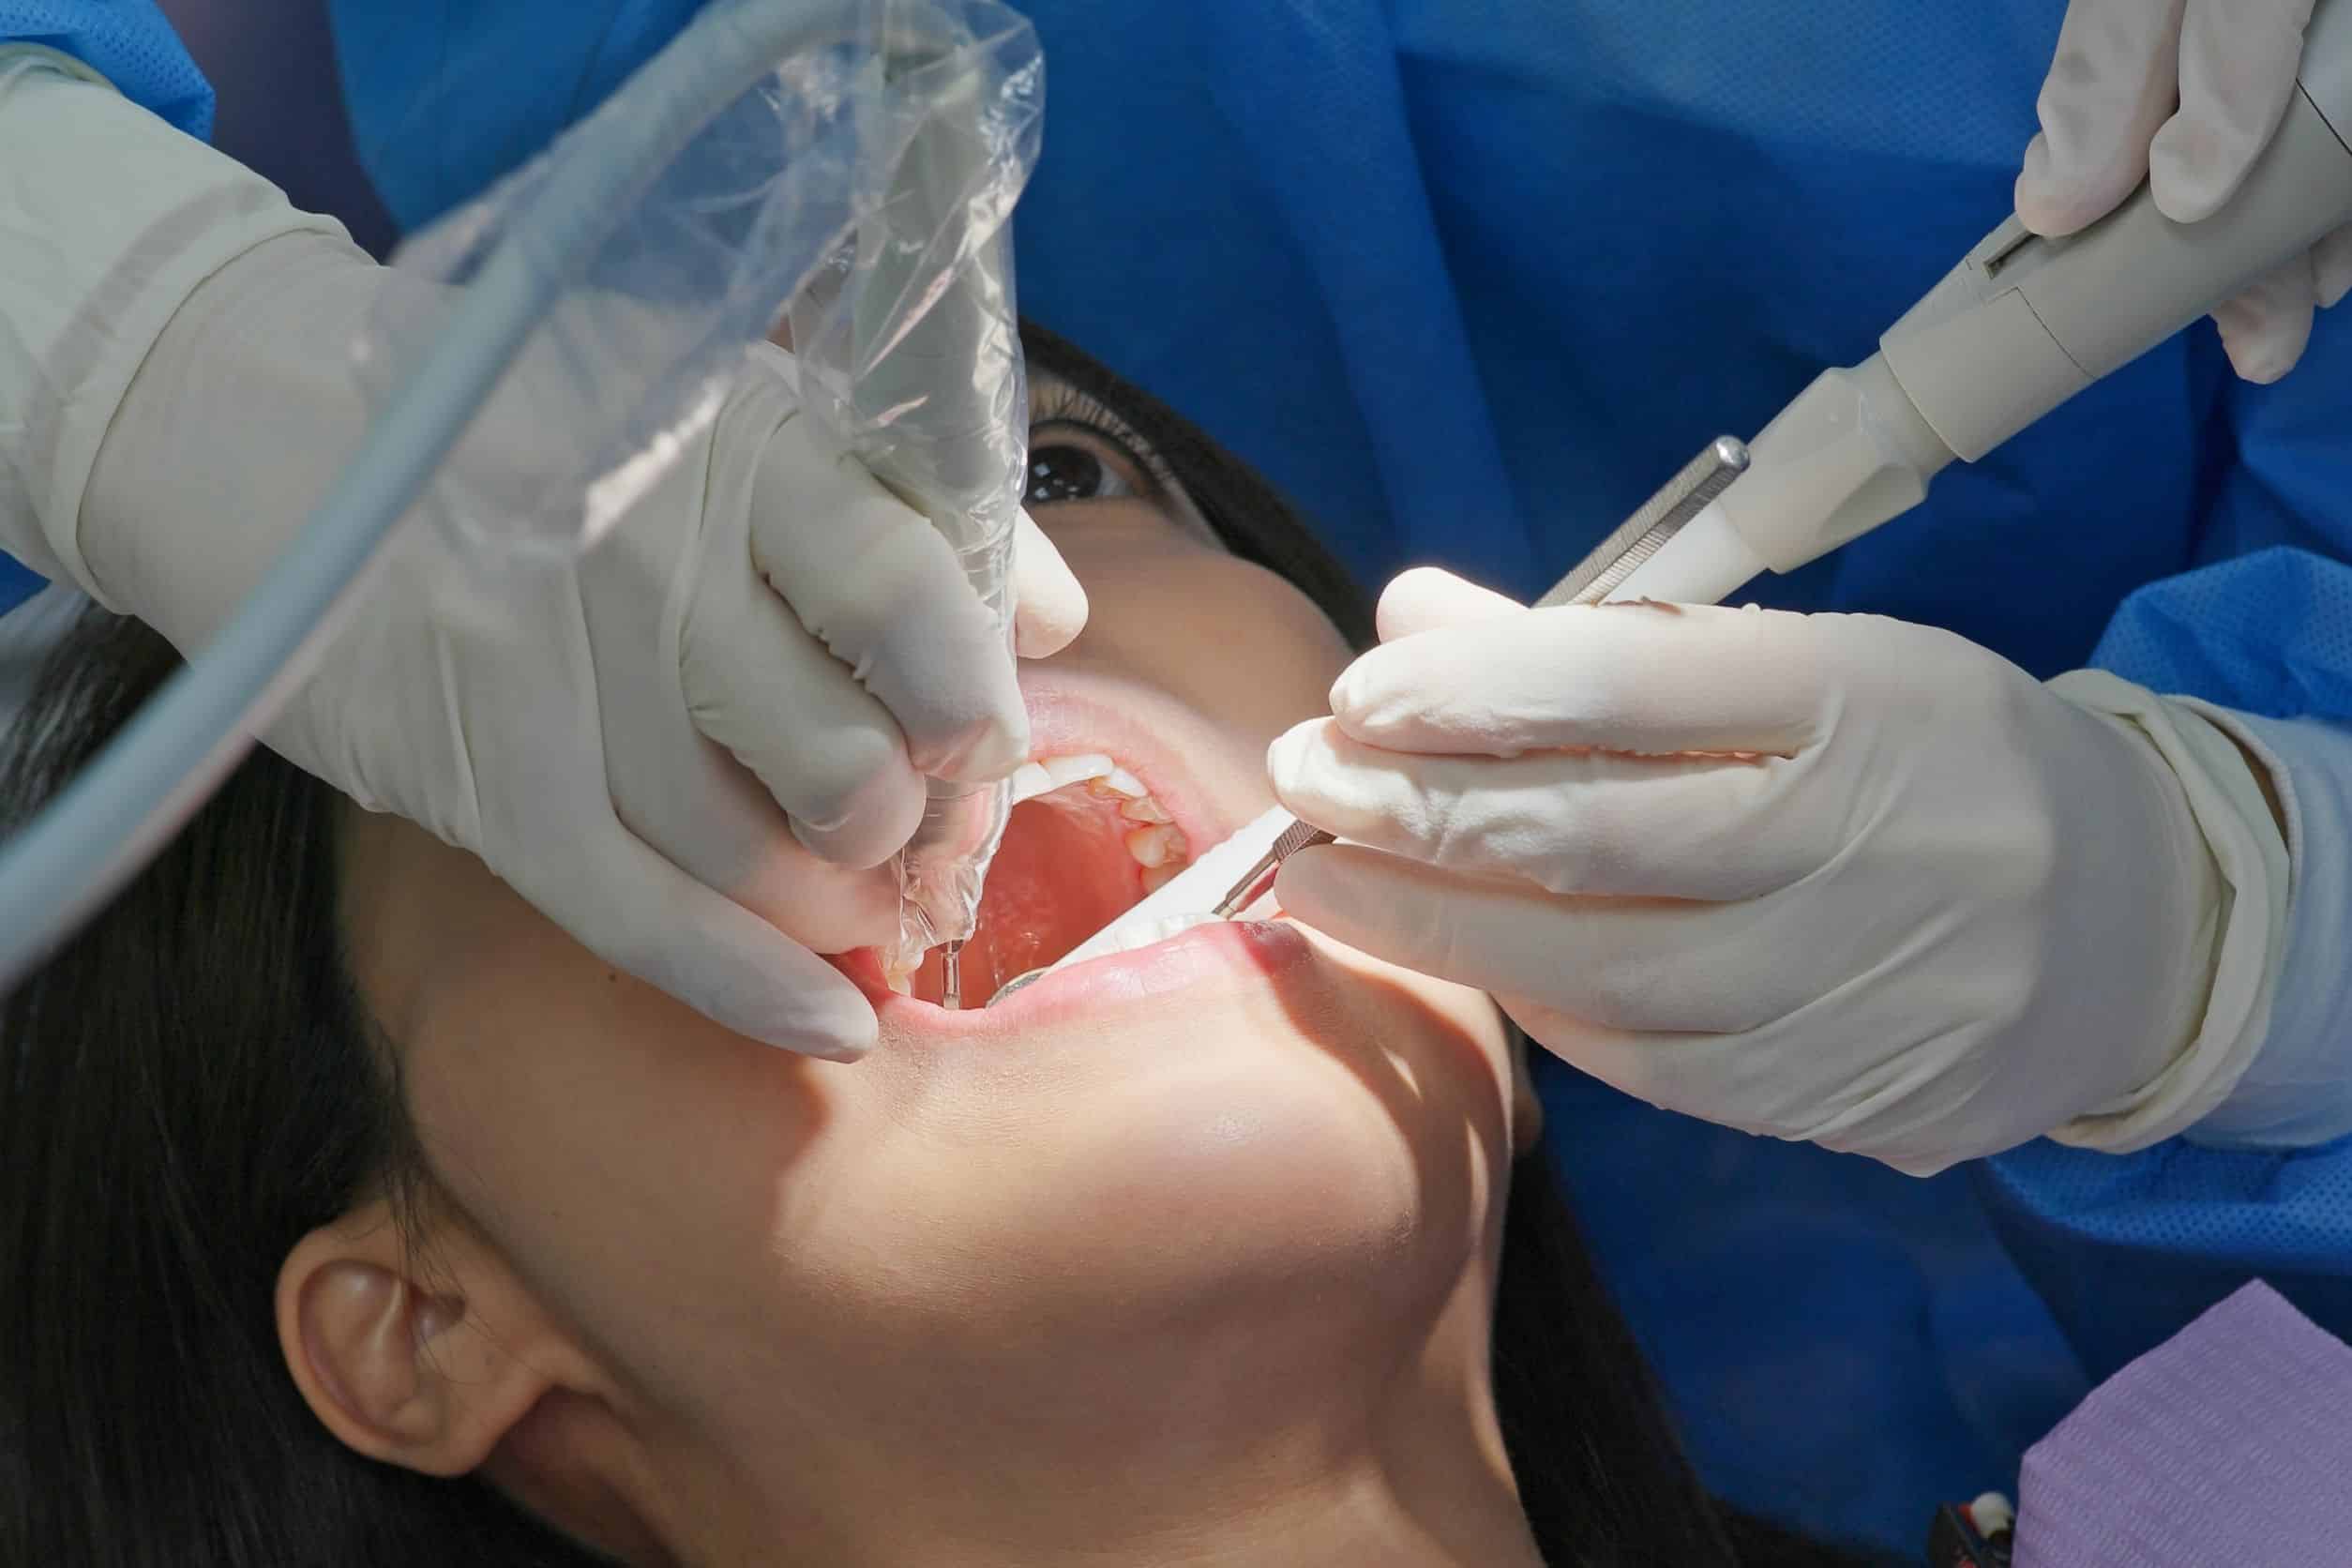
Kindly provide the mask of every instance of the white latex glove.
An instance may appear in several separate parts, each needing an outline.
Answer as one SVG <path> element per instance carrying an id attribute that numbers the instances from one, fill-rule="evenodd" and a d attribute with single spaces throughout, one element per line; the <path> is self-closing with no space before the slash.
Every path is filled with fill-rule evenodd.
<path id="1" fill-rule="evenodd" d="M 2147 178 L 2160 211 L 2178 222 L 2201 222 L 2225 204 L 2274 135 L 2294 93 L 2313 0 L 2071 0 L 2037 107 L 2043 131 L 2030 143 L 2014 193 L 2015 211 L 2029 228 L 2050 237 L 2073 234 L 2115 208 Z M 2233 366 L 2249 382 L 2272 383 L 2293 367 L 2307 343 L 2315 309 L 2333 306 L 2352 285 L 2352 229 L 2339 231 L 2212 312 Z"/>
<path id="2" fill-rule="evenodd" d="M 1027 722 L 1012 663 L 940 535 L 852 461 L 827 452 L 793 411 L 787 354 L 761 344 L 721 408 L 610 536 L 579 562 L 518 562 L 488 580 L 427 528 L 406 532 L 316 670 L 265 736 L 270 746 L 372 809 L 399 812 L 475 854 L 591 950 L 745 1034 L 845 1060 L 871 1043 L 875 1019 L 857 989 L 817 956 L 895 934 L 896 883 L 881 863 L 904 843 L 921 815 L 926 774 L 985 781 L 1026 760 Z M 10 161 L 0 264 L 0 317 L 15 326 L 17 418 L 0 409 L 0 456 L 28 505 L 0 509 L 0 545 L 150 624 L 189 652 L 217 631 L 301 525 L 358 443 L 369 415 L 346 361 L 387 276 L 329 224 L 293 212 L 267 184 L 88 82 L 23 72 L 0 83 L 0 147 L 41 146 L 40 159 Z M 1044 536 L 1025 523 L 1017 550 L 1023 652 L 1059 648 L 1084 620 L 1084 597 Z M 526 418 L 472 431 L 451 461 L 471 493 L 496 496 L 506 467 L 542 437 Z"/>
<path id="3" fill-rule="evenodd" d="M 2186 1124 L 2222 1098 L 2257 1045 L 2284 910 L 2284 847 L 2242 755 L 2200 716 L 2103 674 L 2076 674 L 2048 686 L 1952 634 L 1878 618 L 1640 605 L 1530 611 L 1438 572 L 1414 572 L 1393 583 L 1380 609 L 1383 645 L 1360 658 L 1333 687 L 1334 718 L 1297 727 L 1273 746 L 1269 768 L 1285 807 L 1352 842 L 1295 854 L 1274 888 L 1284 910 L 1374 954 L 1492 991 L 1532 1036 L 1578 1067 L 1651 1102 L 1749 1130 L 1867 1153 L 1918 1174 L 2051 1132 L 2101 1148 L 2137 1148 Z"/>

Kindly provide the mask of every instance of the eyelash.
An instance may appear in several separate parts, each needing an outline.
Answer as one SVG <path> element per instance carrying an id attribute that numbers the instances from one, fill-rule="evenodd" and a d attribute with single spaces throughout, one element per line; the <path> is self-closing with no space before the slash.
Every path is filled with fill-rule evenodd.
<path id="1" fill-rule="evenodd" d="M 1056 380 L 1041 384 L 1033 399 L 1031 423 L 1033 443 L 1036 430 L 1058 423 L 1077 425 L 1119 447 L 1147 477 L 1154 493 L 1166 494 L 1179 489 L 1173 469 L 1156 449 L 1116 412 L 1091 394 Z"/>

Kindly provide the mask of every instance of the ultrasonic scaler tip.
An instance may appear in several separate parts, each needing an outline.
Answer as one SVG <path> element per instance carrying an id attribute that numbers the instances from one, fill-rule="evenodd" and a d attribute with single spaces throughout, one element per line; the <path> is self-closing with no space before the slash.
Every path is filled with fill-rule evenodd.
<path id="1" fill-rule="evenodd" d="M 1255 900 L 1268 886 L 1283 862 L 1300 849 L 1334 842 L 1336 836 L 1304 822 L 1293 822 L 1211 911 L 1218 918 L 1229 919 Z"/>
<path id="2" fill-rule="evenodd" d="M 960 940 L 952 940 L 942 944 L 942 986 L 941 1005 L 947 1010 L 959 1010 L 961 1002 L 960 955 L 965 942 Z"/>

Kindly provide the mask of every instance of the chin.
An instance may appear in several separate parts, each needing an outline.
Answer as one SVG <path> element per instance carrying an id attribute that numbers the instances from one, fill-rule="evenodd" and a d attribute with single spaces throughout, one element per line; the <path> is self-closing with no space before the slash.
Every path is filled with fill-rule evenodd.
<path id="1" fill-rule="evenodd" d="M 1267 1331 L 1285 1316 L 1327 1341 L 1387 1335 L 1437 1313 L 1494 1235 L 1509 1162 L 1506 1065 L 1498 1017 L 1482 996 L 1406 976 L 1312 933 L 1283 944 L 1287 960 L 1274 976 L 1246 960 L 1255 943 L 1246 932 L 1212 950 L 1205 961 L 1232 970 L 1220 985 L 1189 976 L 1180 1009 L 1111 1007 L 1039 1020 L 992 1049 L 938 1046 L 935 1067 L 952 1081 L 938 1102 L 984 1109 L 970 1129 L 988 1149 L 941 1199 L 956 1213 L 939 1229 L 970 1239 L 972 1267 L 988 1271 L 1007 1310 L 1066 1319 L 1173 1316 L 1186 1320 L 1228 1317 Z"/>
<path id="2" fill-rule="evenodd" d="M 1236 797 L 1205 776 L 1222 740 L 1193 715 L 1065 680 L 1047 694 L 1028 675 L 1036 743 L 964 957 L 965 1007 L 943 1008 L 936 960 L 893 986 L 871 949 L 835 960 L 875 1003 L 882 1037 L 869 1061 L 849 1071 L 874 1087 L 888 1073 L 890 1119 L 932 1151 L 922 1191 L 900 1190 L 895 1205 L 927 1214 L 933 1244 L 956 1255 L 957 1275 L 1009 1312 L 1072 1326 L 1093 1314 L 1131 1322 L 1140 1302 L 1164 1314 L 1314 1314 L 1328 1326 L 1434 1311 L 1500 1229 L 1493 1211 L 1508 1183 L 1510 1065 L 1500 1015 L 1483 995 L 1397 970 L 1283 917 L 1212 923 L 1138 949 L 1063 967 L 987 1006 L 999 986 L 1069 952 L 1259 810 L 1263 799 Z"/>

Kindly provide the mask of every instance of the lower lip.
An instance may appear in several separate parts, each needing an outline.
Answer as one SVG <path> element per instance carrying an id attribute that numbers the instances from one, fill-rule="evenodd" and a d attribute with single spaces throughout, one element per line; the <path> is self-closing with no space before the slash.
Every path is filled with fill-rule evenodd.
<path id="1" fill-rule="evenodd" d="M 1145 948 L 1090 960 L 1048 973 L 991 1006 L 973 1004 L 956 1012 L 881 988 L 858 974 L 885 1029 L 966 1040 L 1018 1033 L 1112 1012 L 1141 1003 L 1163 1011 L 1170 999 L 1198 986 L 1233 983 L 1236 977 L 1253 975 L 1278 986 L 1303 968 L 1312 957 L 1313 947 L 1299 927 L 1284 920 L 1208 923 Z"/>

